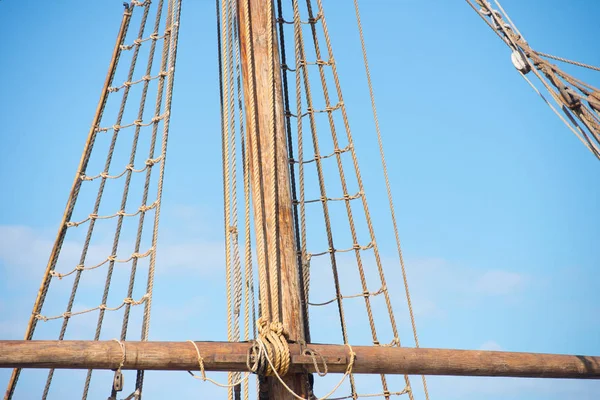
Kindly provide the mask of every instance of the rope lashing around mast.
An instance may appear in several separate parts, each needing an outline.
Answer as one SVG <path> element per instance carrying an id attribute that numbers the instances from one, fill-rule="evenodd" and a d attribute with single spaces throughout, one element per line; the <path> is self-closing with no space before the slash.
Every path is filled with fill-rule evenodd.
<path id="1" fill-rule="evenodd" d="M 259 355 L 264 356 L 272 372 L 278 380 L 292 396 L 300 400 L 313 400 L 313 398 L 309 399 L 306 399 L 300 396 L 296 393 L 283 381 L 274 364 L 263 341 L 257 340 L 256 343 L 262 351 L 262 355 L 259 350 Z M 327 400 L 339 388 L 351 373 L 356 359 L 356 354 L 354 353 L 350 344 L 346 343 L 345 345 L 349 348 L 350 356 L 350 360 L 347 366 L 347 368 L 343 376 L 337 384 L 324 396 L 316 399 L 319 400 Z M 318 370 L 315 354 L 317 354 L 314 351 L 306 353 L 312 356 L 315 367 L 320 376 L 325 376 L 327 372 L 323 373 Z M 326 363 L 322 360 L 326 371 L 327 369 Z"/>
<path id="2" fill-rule="evenodd" d="M 249 370 L 243 377 L 236 381 L 230 381 L 226 384 L 220 383 L 206 376 L 204 360 L 195 341 L 187 340 L 193 345 L 197 355 L 200 376 L 188 371 L 193 378 L 208 382 L 223 388 L 232 388 L 247 381 L 251 373 L 267 376 L 275 376 L 291 395 L 300 400 L 314 400 L 314 398 L 307 399 L 300 396 L 291 389 L 281 378 L 287 374 L 291 362 L 291 358 L 285 330 L 280 322 L 270 322 L 263 318 L 257 320 L 259 327 L 259 336 L 252 344 L 248 351 L 246 364 Z M 302 353 L 311 357 L 316 371 L 320 377 L 327 375 L 328 369 L 325 359 L 319 354 L 310 348 L 306 348 Z M 356 359 L 356 355 L 349 344 L 345 344 L 349 350 L 350 358 L 345 373 L 339 382 L 324 396 L 317 400 L 327 400 L 337 390 L 351 373 Z M 383 395 L 399 395 L 408 393 L 407 389 L 400 392 L 384 392 Z M 319 357 L 324 371 L 321 371 L 318 364 L 317 357 Z M 375 397 L 381 394 L 363 395 L 360 397 Z M 124 343 L 122 346 L 124 355 Z M 124 357 L 121 366 L 124 362 Z"/>
<path id="3" fill-rule="evenodd" d="M 266 318 L 262 317 L 257 320 L 258 328 L 258 337 L 252 347 L 252 358 L 248 357 L 248 369 L 259 375 L 270 376 L 285 376 L 289 369 L 291 358 L 289 348 L 287 341 L 287 334 L 281 322 L 268 322 Z M 274 360 L 274 364 L 267 362 L 267 358 Z"/>
<path id="4" fill-rule="evenodd" d="M 347 116 L 322 4 L 319 0 L 315 11 L 311 1 L 307 0 L 306 6 L 310 30 L 308 47 L 314 47 L 314 60 L 310 60 L 313 49 L 305 47 L 301 26 L 299 2 L 293 2 L 294 48 L 295 64 L 286 58 L 282 25 L 287 22 L 282 16 L 281 2 L 277 2 L 279 18 L 273 20 L 273 4 L 265 3 L 271 22 L 280 24 L 280 44 L 275 44 L 274 32 L 266 31 L 268 65 L 263 66 L 271 80 L 267 85 L 272 87 L 277 71 L 273 68 L 276 58 L 272 47 L 279 45 L 281 60 L 284 117 L 288 136 L 290 174 L 296 238 L 302 301 L 308 310 L 309 301 L 310 258 L 321 254 L 308 251 L 305 206 L 312 203 L 322 206 L 328 240 L 328 251 L 321 253 L 331 259 L 336 293 L 334 301 L 338 304 L 343 341 L 347 346 L 348 338 L 342 300 L 350 296 L 342 296 L 336 262 L 337 253 L 351 252 L 355 255 L 363 289 L 359 296 L 364 298 L 374 345 L 381 346 L 369 297 L 379 295 L 385 298 L 393 335 L 392 346 L 400 346 L 400 341 L 383 271 Z M 276 180 L 274 158 L 262 157 L 256 142 L 244 142 L 244 125 L 249 129 L 248 137 L 257 137 L 259 125 L 256 119 L 256 100 L 257 88 L 253 79 L 249 79 L 244 93 L 247 109 L 246 118 L 242 114 L 236 122 L 234 98 L 241 94 L 235 83 L 240 46 L 240 35 L 251 38 L 248 1 L 217 0 L 217 20 L 223 161 L 224 210 L 225 215 L 228 340 L 238 341 L 240 309 L 236 303 L 241 298 L 243 286 L 246 297 L 252 280 L 240 287 L 238 274 L 240 258 L 237 247 L 238 235 L 243 231 L 237 222 L 236 188 L 239 179 L 235 172 L 239 167 L 243 172 L 245 215 L 248 219 L 249 183 L 253 182 L 252 203 L 260 205 L 255 209 L 254 222 L 268 227 L 256 231 L 256 249 L 261 309 L 248 359 L 248 369 L 258 375 L 274 377 L 282 383 L 288 368 L 289 348 L 278 302 L 279 260 L 280 255 L 274 241 L 268 241 L 266 237 L 278 237 L 277 224 L 267 225 L 268 215 L 277 215 L 277 194 L 273 189 L 261 191 L 262 179 Z M 344 203 L 352 235 L 352 247 L 337 249 L 328 208 L 335 201 Z M 373 251 L 381 284 L 378 291 L 369 290 L 365 265 L 361 253 L 367 250 Z M 305 198 L 304 166 L 314 162 L 319 180 L 320 194 L 311 200 Z M 323 153 L 319 146 L 315 118 L 319 113 L 327 116 L 333 149 Z M 329 158 L 337 165 L 342 192 L 336 196 L 326 195 L 326 164 Z M 354 202 L 362 204 L 370 237 L 367 245 L 360 245 L 357 229 L 360 223 L 352 210 Z M 270 114 L 262 127 L 265 140 L 262 145 L 272 153 L 281 151 L 269 135 L 275 135 L 275 114 Z M 318 83 L 326 103 L 320 108 L 313 100 L 308 69 L 314 65 L 318 70 Z M 247 380 L 230 373 L 227 384 L 230 399 L 241 384 L 243 395 L 247 399 Z M 386 377 L 381 374 L 383 397 L 406 394 L 413 399 L 407 375 L 404 391 L 389 391 Z M 306 159 L 304 157 L 302 121 L 309 123 L 313 149 Z M 295 74 L 296 104 L 290 107 L 287 80 L 287 74 Z M 353 357 L 344 378 L 349 377 L 352 398 L 363 397 L 356 392 L 352 370 Z M 341 114 L 345 136 L 337 135 L 333 116 Z M 354 168 L 351 179 L 347 177 L 342 157 L 350 157 Z M 274 87 L 264 97 L 268 110 L 274 107 Z M 236 165 L 236 129 L 240 131 L 239 140 L 242 162 Z M 254 49 L 253 40 L 247 40 L 244 49 L 251 59 Z M 238 11 L 244 16 L 244 26 L 235 26 Z M 249 61 L 247 74 L 254 77 L 255 65 Z M 297 155 L 293 156 L 293 133 L 297 135 Z M 357 192 L 348 189 L 355 178 L 359 186 Z M 330 71 L 333 75 L 334 91 L 326 78 Z M 291 118 L 296 118 L 297 132 L 291 127 Z M 202 356 L 198 353 L 199 369 L 203 370 Z M 320 376 L 327 372 L 326 366 L 316 371 Z M 316 28 L 323 30 L 324 46 Z M 250 235 L 246 234 L 245 243 L 250 243 Z M 204 372 L 199 379 L 208 380 Z M 298 180 L 294 175 L 294 167 L 298 173 Z M 246 311 L 246 323 L 251 319 Z M 302 399 L 287 386 L 287 390 Z M 299 195 L 294 191 L 298 184 Z M 246 265 L 251 266 L 249 257 Z M 245 221 L 246 232 L 249 226 Z"/>

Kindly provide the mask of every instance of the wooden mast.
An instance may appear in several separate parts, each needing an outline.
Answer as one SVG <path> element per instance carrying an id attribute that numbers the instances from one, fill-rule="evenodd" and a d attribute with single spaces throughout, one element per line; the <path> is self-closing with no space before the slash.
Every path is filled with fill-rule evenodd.
<path id="1" fill-rule="evenodd" d="M 283 322 L 292 342 L 304 341 L 297 262 L 292 219 L 292 204 L 289 183 L 289 166 L 285 140 L 282 94 L 277 39 L 271 17 L 267 12 L 270 0 L 237 0 L 245 93 L 251 93 L 250 84 L 254 89 L 252 98 L 245 96 L 246 113 L 250 114 L 250 101 L 254 99 L 256 124 L 248 129 L 248 156 L 257 155 L 258 162 L 251 161 L 253 190 L 265 203 L 253 202 L 255 217 L 264 212 L 264 219 L 256 217 L 256 229 L 266 233 L 266 244 L 258 243 L 266 254 L 272 243 L 277 243 L 279 272 L 268 279 L 277 281 L 279 303 L 281 307 L 278 319 Z M 439 349 L 353 346 L 356 357 L 352 373 L 414 374 L 437 375 L 600 379 L 600 357 L 568 355 Z M 195 348 L 188 342 L 124 342 L 123 347 L 113 341 L 0 341 L 0 368 L 116 369 L 123 359 L 123 370 L 196 370 L 198 366 L 198 355 Z M 247 354 L 250 347 L 249 343 L 213 342 L 195 342 L 203 357 L 206 371 L 247 371 Z M 291 363 L 290 373 L 283 378 L 286 384 L 300 396 L 308 398 L 306 371 L 313 372 L 313 358 L 303 355 L 299 343 L 290 343 Z M 347 346 L 324 344 L 309 344 L 324 359 L 330 372 L 341 373 L 345 371 L 349 362 Z M 292 395 L 274 378 L 268 378 L 268 393 L 270 399 L 293 399 Z M 270 29 L 273 34 L 272 53 L 269 51 L 267 35 Z M 276 206 L 269 204 L 273 187 L 276 191 Z M 276 159 L 276 179 L 268 172 Z M 264 307 L 270 308 L 268 295 L 261 299 Z M 270 120 L 274 114 L 275 130 L 271 129 Z M 271 104 L 270 95 L 274 87 L 275 99 Z M 272 151 L 274 142 L 276 146 L 276 157 Z M 9 387 L 9 393 L 14 381 L 14 374 Z M 273 56 L 272 76 L 270 52 Z M 248 51 L 250 43 L 253 51 Z"/>
<path id="2" fill-rule="evenodd" d="M 267 273 L 269 288 L 278 287 L 279 293 L 270 295 L 279 297 L 280 313 L 272 318 L 281 321 L 289 336 L 289 341 L 304 341 L 304 336 L 297 262 L 292 210 L 292 199 L 289 180 L 289 166 L 284 125 L 284 116 L 280 65 L 278 47 L 273 15 L 268 15 L 270 0 L 238 0 L 238 20 L 245 99 L 248 150 L 251 166 L 251 180 L 255 221 L 255 231 L 262 230 L 266 237 L 265 254 L 269 255 L 269 250 L 275 241 L 278 253 L 278 260 L 269 259 L 268 264 L 278 263 L 279 277 Z M 296 393 L 304 398 L 308 396 L 308 384 L 305 373 L 285 375 L 284 381 Z M 276 378 L 268 378 L 269 399 L 294 399 Z M 262 315 L 268 315 L 271 308 L 269 297 L 261 299 Z M 270 53 L 268 43 L 269 29 L 272 35 L 272 53 Z M 254 100 L 254 112 L 256 124 L 252 128 L 252 100 Z M 276 172 L 274 181 L 270 170 L 274 164 L 274 155 Z M 273 205 L 272 190 L 276 190 L 276 199 Z M 275 141 L 276 155 L 273 154 L 273 141 Z M 259 219 L 262 211 L 264 220 Z M 274 132 L 271 122 L 274 118 Z M 257 247 L 264 244 L 257 241 Z M 257 201 L 257 193 L 262 201 Z M 273 105 L 270 96 L 274 96 Z M 259 164 L 255 164 L 255 155 Z"/>

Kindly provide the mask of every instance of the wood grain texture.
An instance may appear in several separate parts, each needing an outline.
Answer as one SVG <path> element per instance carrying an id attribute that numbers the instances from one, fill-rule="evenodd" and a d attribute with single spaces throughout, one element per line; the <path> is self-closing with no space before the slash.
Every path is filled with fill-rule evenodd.
<path id="1" fill-rule="evenodd" d="M 356 356 L 353 372 L 361 374 L 387 374 L 521 377 L 558 378 L 600 379 L 600 357 L 591 356 L 441 349 L 352 346 Z M 0 341 L 0 368 L 22 367 L 27 368 L 88 369 L 116 369 L 121 361 L 122 353 L 119 344 L 114 341 Z M 198 370 L 197 353 L 190 342 L 125 342 L 126 357 L 123 369 L 132 370 Z M 246 371 L 246 356 L 251 344 L 226 342 L 195 342 L 200 350 L 207 371 Z M 309 344 L 308 346 L 326 359 L 329 371 L 333 373 L 343 373 L 350 358 L 349 348 L 341 345 Z M 289 344 L 292 355 L 292 374 L 306 370 L 314 372 L 312 358 L 301 355 L 300 344 Z"/>
<path id="2" fill-rule="evenodd" d="M 280 313 L 275 319 L 282 321 L 291 341 L 304 340 L 295 238 L 294 233 L 289 168 L 289 160 L 285 136 L 281 73 L 276 31 L 268 14 L 268 0 L 239 0 L 238 5 L 238 18 L 240 30 L 241 54 L 245 99 L 248 151 L 251 163 L 253 193 L 259 190 L 264 201 L 265 227 L 260 223 L 257 208 L 262 206 L 253 199 L 255 222 L 255 230 L 264 228 L 267 244 L 263 251 L 268 255 L 271 244 L 278 240 L 279 265 L 279 294 Z M 307 380 L 305 374 L 285 377 L 285 382 L 299 395 L 307 397 Z M 290 393 L 274 378 L 269 378 L 269 399 L 293 399 Z M 270 61 L 268 41 L 269 28 L 273 33 L 274 83 L 274 111 L 271 104 L 270 97 L 273 87 L 273 80 L 270 75 Z M 251 117 L 249 79 L 254 79 L 256 125 L 254 130 L 250 129 Z M 246 37 L 246 19 L 244 1 L 248 1 L 250 16 L 250 38 Z M 257 176 L 253 159 L 254 152 L 258 152 L 258 158 L 262 173 Z M 270 306 L 267 299 L 260 298 L 263 311 L 267 316 Z M 277 178 L 273 181 L 270 170 L 275 158 Z M 272 190 L 275 185 L 277 197 L 273 205 Z M 253 54 L 248 54 L 247 47 L 251 39 Z M 271 129 L 270 122 L 274 114 L 275 132 Z M 254 76 L 250 76 L 249 63 L 253 63 Z M 269 275 L 269 287 L 273 287 L 271 281 L 278 278 Z M 274 225 L 277 224 L 278 238 L 274 235 Z M 276 144 L 276 154 L 272 152 L 274 139 Z"/>

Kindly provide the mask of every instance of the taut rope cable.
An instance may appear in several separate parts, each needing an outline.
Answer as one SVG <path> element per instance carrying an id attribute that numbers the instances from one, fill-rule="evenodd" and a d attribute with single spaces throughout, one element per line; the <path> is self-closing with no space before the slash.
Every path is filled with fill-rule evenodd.
<path id="1" fill-rule="evenodd" d="M 223 164 L 223 177 L 225 248 L 225 266 L 227 321 L 227 340 L 232 342 L 232 314 L 231 257 L 232 253 L 231 248 L 232 241 L 231 216 L 231 193 L 230 168 L 231 164 L 230 137 L 230 110 L 229 106 L 230 100 L 230 61 L 230 39 L 231 41 L 230 27 L 231 21 L 230 2 L 227 0 L 223 0 L 221 4 L 221 16 L 222 20 L 221 31 L 221 35 L 222 41 L 221 48 L 223 76 L 220 82 L 223 88 L 223 97 L 221 108 L 223 113 L 222 128 Z M 228 399 L 233 400 L 233 392 L 230 385 L 232 384 L 233 375 L 228 372 Z"/>
<path id="2" fill-rule="evenodd" d="M 390 212 L 401 269 L 409 312 L 415 345 L 418 349 L 419 345 L 415 318 L 413 311 L 406 270 L 402 252 L 398 227 L 396 219 L 390 182 L 385 157 L 383 142 L 379 123 L 372 81 L 369 67 L 366 47 L 359 9 L 358 0 L 354 0 L 355 11 L 359 33 L 364 63 L 368 85 L 378 144 L 385 182 Z M 424 389 L 425 397 L 428 400 L 429 396 L 425 375 L 421 375 Z"/>

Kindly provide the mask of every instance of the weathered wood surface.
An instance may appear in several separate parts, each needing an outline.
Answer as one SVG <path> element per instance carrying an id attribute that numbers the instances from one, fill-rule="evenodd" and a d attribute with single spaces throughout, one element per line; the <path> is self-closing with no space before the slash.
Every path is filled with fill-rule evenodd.
<path id="1" fill-rule="evenodd" d="M 237 3 L 243 79 L 244 85 L 248 151 L 251 162 L 252 180 L 252 191 L 255 196 L 259 190 L 264 203 L 264 207 L 254 199 L 255 230 L 264 229 L 267 244 L 263 250 L 268 257 L 271 244 L 278 239 L 273 236 L 275 223 L 278 229 L 279 281 L 280 293 L 270 293 L 269 297 L 275 296 L 279 298 L 280 308 L 279 319 L 283 324 L 289 335 L 290 340 L 299 341 L 304 340 L 295 238 L 294 233 L 288 156 L 284 126 L 284 116 L 282 92 L 281 71 L 276 31 L 268 12 L 267 0 L 242 0 Z M 305 374 L 285 377 L 286 384 L 302 397 L 307 397 L 307 382 Z M 289 393 L 277 380 L 269 378 L 269 389 L 270 399 L 295 399 Z M 253 79 L 256 123 L 255 130 L 251 129 L 250 83 Z M 272 30 L 273 78 L 270 74 L 271 58 L 269 54 L 268 31 Z M 261 298 L 263 313 L 268 316 L 271 306 L 267 300 Z M 265 225 L 261 224 L 258 213 L 260 207 L 265 214 Z M 246 7 L 249 11 L 250 33 L 247 36 Z M 274 182 L 271 172 L 275 156 L 276 178 Z M 273 204 L 272 187 L 276 188 L 277 198 Z M 253 157 L 256 152 L 260 164 L 256 166 Z M 255 167 L 262 167 L 262 174 L 257 174 Z M 272 153 L 274 140 L 276 144 L 276 154 Z M 278 278 L 269 274 L 269 282 Z M 247 50 L 250 43 L 252 44 L 252 54 Z M 270 124 L 274 119 L 275 133 Z M 276 216 L 274 211 L 275 205 L 278 211 Z M 254 71 L 249 71 L 252 63 Z M 243 4 L 248 1 L 248 8 Z M 270 258 L 269 263 L 276 262 Z M 255 245 L 262 246 L 262 242 Z"/>
<path id="2" fill-rule="evenodd" d="M 440 349 L 352 346 L 356 356 L 353 372 L 371 374 L 383 373 L 388 374 L 522 377 L 600 379 L 600 357 L 590 356 Z M 0 341 L 0 367 L 76 369 L 116 369 L 121 361 L 122 350 L 116 341 Z M 198 370 L 197 353 L 190 342 L 126 342 L 126 357 L 123 369 L 164 370 Z M 225 342 L 195 342 L 200 350 L 207 371 L 246 371 L 246 357 L 250 344 Z M 309 347 L 324 357 L 330 372 L 340 373 L 345 371 L 350 357 L 348 346 L 338 345 L 310 344 Z M 314 373 L 312 359 L 308 356 L 302 356 L 300 346 L 291 343 L 292 363 L 291 372 L 301 372 L 304 368 Z"/>

